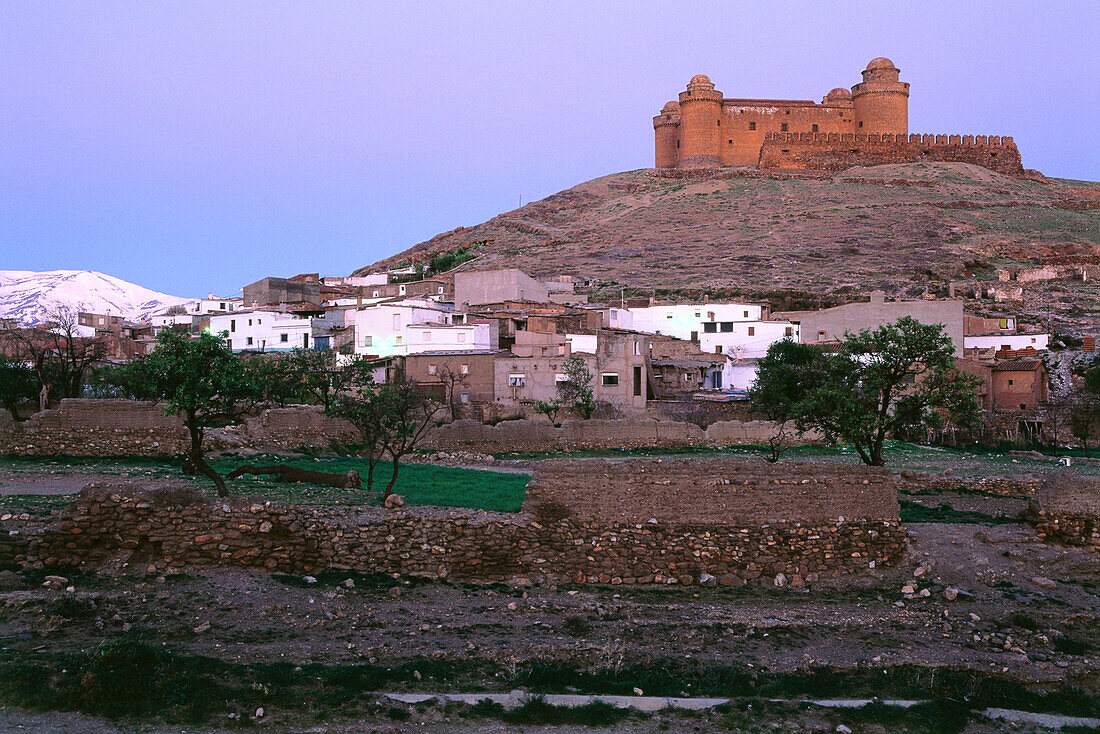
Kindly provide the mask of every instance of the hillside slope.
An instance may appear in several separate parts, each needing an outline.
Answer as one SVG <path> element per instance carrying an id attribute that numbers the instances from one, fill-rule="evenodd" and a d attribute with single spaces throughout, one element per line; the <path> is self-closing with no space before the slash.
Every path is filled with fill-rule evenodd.
<path id="1" fill-rule="evenodd" d="M 480 225 L 456 229 L 357 272 L 424 260 L 432 254 L 490 239 L 462 269 L 520 268 L 538 276 L 569 274 L 600 281 L 605 288 L 626 286 L 641 293 L 651 289 L 704 289 L 759 298 L 789 290 L 845 297 L 878 288 L 891 293 L 916 295 L 939 283 L 971 276 L 996 278 L 995 268 L 1046 262 L 1100 262 L 1100 184 L 1054 180 L 1038 181 L 1012 178 L 967 163 L 923 163 L 850 169 L 834 176 L 797 178 L 728 169 L 706 179 L 662 178 L 647 169 L 604 176 L 500 215 Z"/>

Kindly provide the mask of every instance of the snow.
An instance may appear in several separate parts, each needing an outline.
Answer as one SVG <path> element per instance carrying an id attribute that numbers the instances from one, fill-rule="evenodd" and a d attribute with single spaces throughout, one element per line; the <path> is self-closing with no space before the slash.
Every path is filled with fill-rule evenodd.
<path id="1" fill-rule="evenodd" d="M 30 271 L 0 270 L 0 318 L 13 318 L 24 324 L 31 324 L 45 319 L 49 311 L 60 307 L 102 314 L 116 315 L 132 320 L 140 320 L 173 306 L 187 303 L 191 300 L 157 292 L 99 272 L 83 270 Z"/>

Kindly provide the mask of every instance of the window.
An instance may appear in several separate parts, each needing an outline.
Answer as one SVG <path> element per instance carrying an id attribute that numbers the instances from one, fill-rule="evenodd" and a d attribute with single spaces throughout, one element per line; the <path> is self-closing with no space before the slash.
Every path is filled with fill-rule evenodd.
<path id="1" fill-rule="evenodd" d="M 288 342 L 288 335 L 287 333 L 284 333 L 280 334 L 280 342 L 284 342 L 282 343 Z"/>
<path id="2" fill-rule="evenodd" d="M 226 308 L 226 304 L 224 303 L 220 303 L 220 310 L 225 310 Z"/>
<path id="3" fill-rule="evenodd" d="M 252 326 L 253 322 L 253 320 L 251 319 L 248 320 L 248 325 L 251 326 Z"/>
<path id="4" fill-rule="evenodd" d="M 508 383 L 510 387 L 516 387 L 525 386 L 526 382 L 525 374 L 514 373 L 509 375 L 509 381 Z"/>
<path id="5" fill-rule="evenodd" d="M 401 336 L 395 336 L 394 341 L 395 345 L 399 345 L 403 344 L 403 337 Z"/>
<path id="6" fill-rule="evenodd" d="M 601 384 L 604 386 L 617 386 L 619 383 L 619 377 L 618 373 L 602 373 L 601 380 Z"/>
<path id="7" fill-rule="evenodd" d="M 862 128 L 863 126 L 863 121 L 860 121 L 858 125 L 859 128 Z"/>
<path id="8" fill-rule="evenodd" d="M 723 353 L 723 349 L 722 345 L 716 345 L 715 348 L 715 354 L 719 354 Z"/>
<path id="9" fill-rule="evenodd" d="M 437 364 L 429 364 L 427 369 L 428 374 L 433 376 L 437 374 Z"/>
<path id="10" fill-rule="evenodd" d="M 698 318 L 701 316 L 701 312 L 699 311 L 695 311 L 694 313 L 694 317 L 697 318 Z"/>
<path id="11" fill-rule="evenodd" d="M 703 325 L 704 329 L 704 333 L 717 333 L 717 324 L 713 322 L 704 322 Z"/>
<path id="12" fill-rule="evenodd" d="M 670 312 L 666 314 L 666 319 L 673 319 L 674 317 L 673 313 Z"/>
<path id="13" fill-rule="evenodd" d="M 247 337 L 246 341 L 246 345 L 250 346 L 253 345 L 253 337 Z"/>
<path id="14" fill-rule="evenodd" d="M 754 336 L 755 334 L 755 327 L 749 326 L 747 332 L 748 330 L 748 336 Z"/>
<path id="15" fill-rule="evenodd" d="M 443 294 L 444 292 L 444 287 L 442 286 L 438 286 L 437 291 L 438 294 Z"/>
<path id="16" fill-rule="evenodd" d="M 228 349 L 231 350 L 233 349 L 231 340 L 227 340 L 226 344 Z"/>
<path id="17" fill-rule="evenodd" d="M 717 122 L 717 126 L 720 127 L 721 125 L 721 120 L 719 119 L 715 122 Z"/>
<path id="18" fill-rule="evenodd" d="M 785 331 L 784 335 L 788 337 L 794 336 L 793 335 L 793 327 L 785 327 Z"/>
<path id="19" fill-rule="evenodd" d="M 1013 378 L 1008 380 L 1008 385 L 1011 386 L 1013 386 L 1014 382 Z"/>
<path id="20" fill-rule="evenodd" d="M 749 122 L 749 130 L 751 131 L 755 131 L 756 129 L 756 122 Z"/>
<path id="21" fill-rule="evenodd" d="M 732 145 L 733 141 L 734 140 L 730 139 L 728 140 L 728 144 Z"/>
<path id="22" fill-rule="evenodd" d="M 711 311 L 707 311 L 707 316 L 708 320 L 713 321 L 714 321 L 715 317 L 715 313 Z"/>
<path id="23" fill-rule="evenodd" d="M 463 375 L 468 375 L 469 373 L 469 365 L 467 364 L 461 364 L 460 369 L 460 374 Z"/>
<path id="24" fill-rule="evenodd" d="M 235 319 L 230 321 L 230 332 L 235 332 Z"/>
<path id="25" fill-rule="evenodd" d="M 470 394 L 467 392 L 459 392 L 459 403 L 470 403 Z"/>
<path id="26" fill-rule="evenodd" d="M 379 297 L 379 291 L 377 290 L 373 290 L 372 293 L 372 297 L 375 298 Z"/>
<path id="27" fill-rule="evenodd" d="M 825 330 L 819 330 L 818 333 L 818 338 L 820 339 L 824 339 L 826 335 L 826 334 Z"/>
<path id="28" fill-rule="evenodd" d="M 634 366 L 633 371 L 633 397 L 639 397 L 642 395 L 642 370 L 641 366 Z"/>
<path id="29" fill-rule="evenodd" d="M 1027 408 L 1026 404 L 1019 404 L 1020 409 L 1022 410 L 1026 410 Z"/>
<path id="30" fill-rule="evenodd" d="M 640 356 L 640 345 L 638 341 L 634 339 L 633 344 L 633 356 Z"/>
<path id="31" fill-rule="evenodd" d="M 788 123 L 783 122 L 785 123 L 781 123 L 781 131 L 788 131 Z"/>
<path id="32" fill-rule="evenodd" d="M 690 334 L 690 341 L 696 343 L 698 343 L 699 340 L 698 331 L 691 331 Z"/>
<path id="33" fill-rule="evenodd" d="M 399 288 L 399 295 L 405 295 L 406 293 L 406 286 L 404 285 L 400 285 Z"/>
<path id="34" fill-rule="evenodd" d="M 747 310 L 743 311 L 743 316 L 744 318 L 748 318 L 749 316 L 749 312 L 750 311 Z"/>
<path id="35" fill-rule="evenodd" d="M 733 331 L 733 322 L 721 322 L 721 332 L 729 333 Z"/>
<path id="36" fill-rule="evenodd" d="M 818 132 L 819 128 L 818 124 L 812 124 L 811 129 L 812 132 Z"/>
<path id="37" fill-rule="evenodd" d="M 370 334 L 363 337 L 363 346 L 372 346 L 373 342 L 373 338 Z"/>

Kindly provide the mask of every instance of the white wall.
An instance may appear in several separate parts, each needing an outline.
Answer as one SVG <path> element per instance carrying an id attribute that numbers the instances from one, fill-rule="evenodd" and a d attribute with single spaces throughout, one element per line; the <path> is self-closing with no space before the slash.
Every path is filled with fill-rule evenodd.
<path id="1" fill-rule="evenodd" d="M 610 328 L 626 329 L 646 333 L 667 335 L 686 340 L 690 340 L 693 332 L 702 334 L 704 322 L 723 322 L 760 321 L 764 315 L 762 305 L 735 303 L 702 303 L 698 304 L 653 306 L 627 309 L 615 308 L 610 309 Z"/>
<path id="2" fill-rule="evenodd" d="M 598 336 L 595 334 L 566 334 L 566 342 L 569 344 L 571 353 L 576 353 L 580 352 L 593 354 L 597 354 Z"/>
<path id="3" fill-rule="evenodd" d="M 733 322 L 730 331 L 722 331 L 721 322 L 716 324 L 716 332 L 710 333 L 705 331 L 699 334 L 699 346 L 702 351 L 715 354 L 721 346 L 720 353 L 728 355 L 735 359 L 756 359 L 764 356 L 772 343 L 787 338 L 799 341 L 799 326 L 788 322 L 778 321 L 747 321 L 745 322 Z"/>
<path id="4" fill-rule="evenodd" d="M 216 334 L 226 331 L 233 352 L 246 351 L 289 351 L 296 348 L 313 348 L 312 319 L 279 312 L 254 310 L 210 316 L 210 332 Z"/>
<path id="5" fill-rule="evenodd" d="M 413 354 L 437 351 L 483 351 L 492 348 L 492 330 L 496 325 L 482 324 L 451 325 L 441 324 L 413 324 L 406 327 L 407 354 Z"/>
<path id="6" fill-rule="evenodd" d="M 977 348 L 982 349 L 989 348 L 1000 349 L 1006 347 L 1011 350 L 1019 350 L 1030 346 L 1037 350 L 1047 350 L 1049 346 L 1049 334 L 1000 334 L 964 337 L 964 345 L 965 349 Z"/>
<path id="7" fill-rule="evenodd" d="M 447 314 L 444 310 L 428 307 L 426 301 L 418 301 L 414 303 L 379 305 L 347 312 L 348 324 L 354 323 L 355 329 L 354 350 L 356 354 L 384 357 L 391 356 L 403 356 L 409 354 L 406 329 L 410 324 L 443 323 Z"/>

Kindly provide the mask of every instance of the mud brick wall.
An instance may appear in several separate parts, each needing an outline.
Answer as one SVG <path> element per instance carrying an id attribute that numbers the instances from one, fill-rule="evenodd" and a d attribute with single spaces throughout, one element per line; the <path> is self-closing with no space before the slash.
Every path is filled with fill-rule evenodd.
<path id="1" fill-rule="evenodd" d="M 295 451 L 303 449 L 330 449 L 334 444 L 341 445 L 353 444 L 360 437 L 353 425 L 346 421 L 326 417 L 321 406 L 297 406 L 265 410 L 258 416 L 246 420 L 242 441 L 250 447 L 273 451 Z"/>
<path id="2" fill-rule="evenodd" d="M 839 171 L 856 166 L 869 166 L 927 161 L 972 163 L 1008 175 L 1021 176 L 1024 172 L 1019 151 L 1011 137 L 958 135 L 911 135 L 844 133 L 768 133 L 760 152 L 759 165 L 760 169 L 780 169 Z"/>
<path id="3" fill-rule="evenodd" d="M 183 452 L 188 444 L 188 437 L 182 421 L 174 416 L 165 416 L 163 407 L 149 403 L 126 400 L 101 400 L 63 399 L 58 408 L 37 413 L 26 421 L 14 425 L 13 430 L 5 433 L 0 428 L 0 454 L 37 455 L 73 454 L 82 455 L 137 455 L 146 456 L 169 455 Z"/>
<path id="4" fill-rule="evenodd" d="M 1073 545 L 1091 546 L 1100 549 L 1100 481 L 1082 477 L 1070 471 L 1062 470 L 1047 480 L 1029 503 L 1027 514 L 1028 521 L 1033 524 L 1039 536 L 1057 542 Z"/>
<path id="5" fill-rule="evenodd" d="M 718 421 L 704 430 L 691 423 L 648 419 L 608 420 L 565 420 L 559 429 L 545 418 L 505 421 L 492 425 L 470 420 L 460 420 L 430 431 L 421 447 L 439 450 L 463 450 L 487 453 L 525 451 L 550 451 L 664 446 L 670 447 L 764 443 L 773 434 L 774 426 L 767 421 Z"/>
<path id="6" fill-rule="evenodd" d="M 573 498 L 573 485 L 535 495 L 518 514 L 422 507 L 398 509 L 282 506 L 250 498 L 209 499 L 189 489 L 146 491 L 135 485 L 87 488 L 51 526 L 28 534 L 22 562 L 54 567 L 93 568 L 126 563 L 143 571 L 149 563 L 164 568 L 242 567 L 290 573 L 312 573 L 333 569 L 487 581 L 562 581 L 615 583 L 698 583 L 702 574 L 710 574 L 721 584 L 772 583 L 782 573 L 794 584 L 895 563 L 904 553 L 905 536 L 887 474 L 858 471 L 851 477 L 822 480 L 815 468 L 795 471 L 788 484 L 775 484 L 770 473 L 746 475 L 748 484 L 717 485 L 711 492 L 700 491 L 699 503 L 672 505 L 643 520 L 658 492 L 646 496 L 625 483 L 604 486 L 603 475 L 589 475 L 588 493 L 609 499 L 604 509 L 598 500 L 579 502 L 554 517 L 547 513 L 546 498 Z M 536 479 L 542 484 L 574 481 L 573 467 L 561 466 Z M 690 485 L 687 471 L 673 471 L 678 491 Z M 623 512 L 624 502 L 636 500 L 646 512 Z M 625 473 L 649 478 L 649 466 L 640 466 Z M 792 518 L 759 523 L 751 519 L 774 516 Z M 833 511 L 846 513 L 842 519 L 824 517 Z M 824 492 L 826 511 L 817 499 Z"/>

